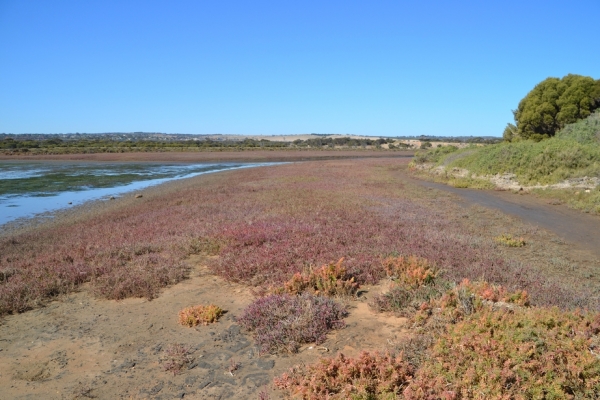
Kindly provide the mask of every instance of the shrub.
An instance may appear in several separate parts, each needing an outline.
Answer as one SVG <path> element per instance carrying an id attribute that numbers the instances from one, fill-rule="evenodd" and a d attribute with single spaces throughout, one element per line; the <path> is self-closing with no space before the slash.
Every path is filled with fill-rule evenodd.
<path id="1" fill-rule="evenodd" d="M 526 242 L 525 241 L 522 237 L 518 238 L 513 238 L 512 235 L 508 234 L 503 234 L 495 238 L 495 241 L 505 246 L 510 247 L 521 247 L 525 246 Z"/>
<path id="2" fill-rule="evenodd" d="M 529 306 L 529 298 L 526 291 L 509 292 L 506 288 L 499 285 L 493 285 L 485 281 L 471 282 L 467 278 L 458 285 L 447 291 L 440 298 L 433 298 L 427 302 L 422 303 L 412 321 L 417 325 L 444 331 L 448 324 L 453 324 L 461 321 L 466 317 L 487 308 L 506 308 L 511 309 L 517 306 Z"/>
<path id="3" fill-rule="evenodd" d="M 180 372 L 184 367 L 192 361 L 189 349 L 179 344 L 174 344 L 176 345 L 171 345 L 166 348 L 163 354 L 162 361 L 162 365 L 165 371 L 171 372 L 175 375 Z"/>
<path id="4" fill-rule="evenodd" d="M 295 353 L 302 343 L 314 343 L 319 344 L 325 341 L 327 333 L 333 329 L 338 329 L 344 326 L 343 318 L 348 315 L 345 308 L 328 297 L 320 296 L 305 293 L 299 296 L 293 296 L 286 294 L 277 294 L 259 298 L 244 310 L 238 321 L 243 327 L 252 332 L 256 341 L 260 348 L 261 353 L 288 352 Z"/>
<path id="5" fill-rule="evenodd" d="M 595 324 L 599 318 L 577 312 L 564 312 L 556 308 L 516 309 L 485 309 L 449 328 L 433 347 L 430 358 L 424 362 L 404 394 L 407 399 L 440 398 L 460 399 L 465 398 L 555 399 L 580 398 L 600 398 L 600 359 L 590 349 L 598 338 L 598 330 Z"/>
<path id="6" fill-rule="evenodd" d="M 412 316 L 424 302 L 428 302 L 434 299 L 441 297 L 444 292 L 448 289 L 449 282 L 443 281 L 443 282 L 425 286 L 416 287 L 410 287 L 405 285 L 393 284 L 388 292 L 374 296 L 369 305 L 378 312 L 393 312 L 399 315 L 406 317 Z"/>
<path id="7" fill-rule="evenodd" d="M 299 294 L 308 291 L 318 295 L 337 296 L 347 296 L 354 295 L 357 291 L 359 286 L 355 279 L 347 274 L 346 270 L 342 265 L 343 257 L 336 263 L 331 263 L 323 266 L 315 270 L 311 269 L 304 273 L 297 273 L 287 282 L 286 282 L 281 290 L 291 294 Z"/>
<path id="8" fill-rule="evenodd" d="M 306 399 L 373 399 L 377 398 L 386 399 L 395 399 L 410 380 L 414 371 L 412 366 L 403 359 L 402 355 L 394 355 L 389 353 L 369 352 L 364 351 L 356 358 L 348 358 L 341 354 L 333 358 L 321 359 L 316 363 L 307 367 L 296 367 L 274 380 L 275 386 L 291 395 Z"/>
<path id="9" fill-rule="evenodd" d="M 435 266 L 430 263 L 427 259 L 414 256 L 402 256 L 392 257 L 394 256 L 385 258 L 382 262 L 384 268 L 388 276 L 389 277 L 398 282 L 413 287 L 418 287 L 424 285 L 433 283 L 437 273 Z"/>
<path id="10" fill-rule="evenodd" d="M 187 277 L 189 268 L 183 263 L 157 254 L 141 254 L 134 261 L 116 262 L 108 262 L 104 265 L 95 269 L 92 279 L 95 293 L 105 298 L 118 300 L 130 297 L 144 297 L 150 300 L 157 297 L 162 287 L 179 282 Z"/>
<path id="11" fill-rule="evenodd" d="M 185 308 L 179 312 L 179 324 L 191 327 L 201 324 L 206 325 L 216 322 L 224 312 L 220 307 L 212 304 L 207 306 L 199 305 Z"/>
<path id="12" fill-rule="evenodd" d="M 436 163 L 442 158 L 449 154 L 457 151 L 458 147 L 451 145 L 447 146 L 439 147 L 425 151 L 418 151 L 413 159 L 412 163 L 417 164 L 432 163 Z"/>

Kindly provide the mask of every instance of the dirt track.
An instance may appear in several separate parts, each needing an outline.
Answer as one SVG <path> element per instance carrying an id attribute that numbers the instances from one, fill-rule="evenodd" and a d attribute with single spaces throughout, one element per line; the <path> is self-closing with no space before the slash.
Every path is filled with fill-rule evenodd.
<path id="1" fill-rule="evenodd" d="M 496 191 L 455 188 L 447 185 L 420 180 L 413 180 L 423 186 L 452 193 L 459 196 L 461 203 L 465 206 L 476 204 L 484 207 L 496 209 L 504 213 L 508 214 L 552 232 L 574 246 L 585 249 L 594 253 L 600 258 L 600 218 L 596 216 L 569 209 L 565 206 L 551 205 L 547 202 L 532 195 L 522 194 L 517 194 L 507 191 Z"/>

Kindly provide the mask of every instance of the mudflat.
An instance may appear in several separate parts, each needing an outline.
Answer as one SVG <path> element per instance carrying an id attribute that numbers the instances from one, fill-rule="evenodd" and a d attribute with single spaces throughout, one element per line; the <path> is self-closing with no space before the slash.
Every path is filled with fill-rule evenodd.
<path id="1" fill-rule="evenodd" d="M 380 266 L 381 256 L 394 252 L 415 254 L 440 264 L 449 280 L 476 279 L 484 274 L 507 286 L 525 285 L 535 303 L 566 307 L 597 307 L 600 261 L 597 254 L 568 235 L 560 235 L 533 221 L 476 203 L 477 199 L 460 200 L 456 194 L 427 186 L 413 179 L 407 169 L 408 157 L 361 157 L 362 151 L 344 159 L 320 160 L 210 174 L 143 190 L 141 199 L 131 196 L 59 214 L 56 219 L 0 237 L 1 266 L 4 272 L 17 267 L 36 275 L 39 264 L 61 269 L 74 265 L 89 278 L 74 281 L 19 304 L 9 304 L 4 292 L 0 330 L 0 393 L 14 399 L 42 398 L 157 399 L 282 398 L 283 394 L 272 387 L 272 381 L 293 366 L 342 353 L 353 357 L 363 350 L 398 350 L 416 335 L 407 318 L 374 311 L 369 305 L 373 297 L 387 290 L 390 284 Z M 308 265 L 319 266 L 341 259 L 362 284 L 356 296 L 336 299 L 349 309 L 344 328 L 332 331 L 323 343 L 302 343 L 297 353 L 261 353 L 251 332 L 244 331 L 237 319 L 262 290 L 281 284 Z M 122 271 L 142 264 L 148 274 L 147 282 L 156 282 L 151 259 L 183 271 L 185 277 L 139 291 L 115 292 L 115 281 L 132 279 Z M 227 311 L 217 323 L 190 328 L 178 324 L 178 311 L 185 307 L 213 303 Z M 181 344 L 188 352 L 184 365 L 176 374 L 166 367 L 170 347 Z M 521 248 L 502 247 L 493 238 L 506 232 L 523 238 L 528 244 Z M 170 154 L 151 154 L 154 161 L 199 161 L 196 153 L 169 158 Z M 97 278 L 85 268 L 97 268 L 113 266 Z M 96 160 L 115 161 L 110 154 L 88 155 Z M 598 221 L 584 218 L 592 228 Z M 514 195 L 515 201 L 527 197 Z"/>
<path id="2" fill-rule="evenodd" d="M 93 161 L 145 161 L 168 162 L 210 162 L 214 161 L 223 162 L 232 161 L 239 162 L 248 161 L 255 162 L 266 161 L 273 162 L 319 160 L 342 158 L 369 158 L 410 157 L 414 156 L 414 151 L 352 150 L 309 150 L 259 150 L 184 152 L 143 152 L 76 154 L 50 155 L 12 155 L 0 154 L 0 160 L 22 160 Z"/>

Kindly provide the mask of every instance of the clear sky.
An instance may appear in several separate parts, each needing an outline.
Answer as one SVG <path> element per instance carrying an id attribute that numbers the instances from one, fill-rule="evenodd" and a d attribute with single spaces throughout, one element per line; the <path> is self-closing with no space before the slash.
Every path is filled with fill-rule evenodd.
<path id="1" fill-rule="evenodd" d="M 500 136 L 520 99 L 542 79 L 572 73 L 600 78 L 600 0 L 562 0 L 350 1 L 252 1 L 16 0 L 0 0 L 0 133 L 130 132 L 134 131 L 209 134 L 266 134 L 339 133 L 385 136 L 424 135 L 457 136 Z"/>

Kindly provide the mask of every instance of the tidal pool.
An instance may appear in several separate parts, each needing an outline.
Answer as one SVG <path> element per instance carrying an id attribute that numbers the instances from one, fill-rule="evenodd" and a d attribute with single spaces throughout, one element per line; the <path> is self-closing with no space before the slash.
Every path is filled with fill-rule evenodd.
<path id="1" fill-rule="evenodd" d="M 227 170 L 277 164 L 275 163 L 208 163 L 186 164 L 145 163 L 55 162 L 0 162 L 0 230 L 2 225 L 17 219 L 28 218 L 79 205 L 87 201 L 120 196 L 125 193 L 159 184 L 175 179 L 187 178 L 207 173 Z"/>

